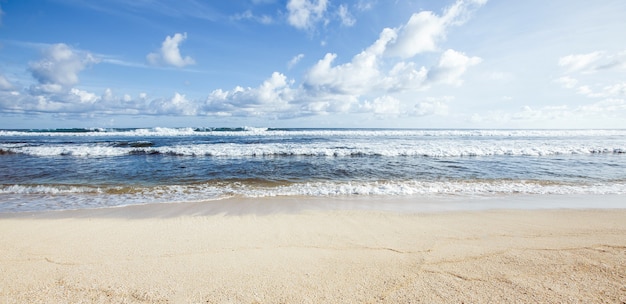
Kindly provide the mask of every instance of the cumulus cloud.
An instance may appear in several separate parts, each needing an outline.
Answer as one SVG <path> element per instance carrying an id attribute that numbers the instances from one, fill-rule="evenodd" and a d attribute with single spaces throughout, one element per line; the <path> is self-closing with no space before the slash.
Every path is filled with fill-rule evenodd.
<path id="1" fill-rule="evenodd" d="M 461 52 L 449 49 L 443 53 L 438 63 L 430 71 L 423 67 L 419 67 L 413 62 L 400 61 L 394 64 L 391 69 L 386 69 L 381 65 L 381 60 L 388 44 L 396 39 L 396 32 L 390 29 L 386 29 L 381 32 L 378 40 L 365 50 L 353 57 L 350 62 L 337 65 L 332 65 L 338 55 L 331 53 L 326 54 L 324 58 L 320 60 L 305 74 L 304 87 L 312 91 L 322 91 L 333 94 L 362 95 L 378 90 L 389 92 L 400 92 L 410 90 L 419 90 L 436 83 L 444 83 L 458 85 L 462 84 L 461 77 L 469 67 L 476 65 L 482 61 L 479 57 L 470 57 Z"/>
<path id="2" fill-rule="evenodd" d="M 69 93 L 72 95 L 77 97 L 79 102 L 81 103 L 92 104 L 98 101 L 100 99 L 99 98 L 96 94 L 92 93 L 82 90 L 76 88 L 72 88 Z"/>
<path id="3" fill-rule="evenodd" d="M 290 0 L 287 4 L 288 16 L 288 23 L 293 26 L 299 29 L 308 30 L 312 29 L 316 23 L 322 20 L 327 9 L 328 0 Z"/>
<path id="4" fill-rule="evenodd" d="M 182 67 L 195 64 L 195 60 L 188 56 L 182 57 L 180 51 L 179 45 L 185 40 L 187 39 L 187 33 L 179 34 L 181 33 L 177 33 L 172 36 L 167 36 L 163 42 L 159 52 L 149 53 L 146 58 L 150 64 L 155 65 L 163 64 L 178 67 Z"/>
<path id="5" fill-rule="evenodd" d="M 203 106 L 203 112 L 221 115 L 248 116 L 257 116 L 273 112 L 278 113 L 282 112 L 289 107 L 289 102 L 293 101 L 295 97 L 293 89 L 291 87 L 292 81 L 288 81 L 285 75 L 277 72 L 274 72 L 269 79 L 265 80 L 259 87 L 251 88 L 235 87 L 233 90 L 227 91 L 220 89 L 215 90 L 209 94 Z"/>
<path id="6" fill-rule="evenodd" d="M 361 111 L 377 114 L 392 115 L 396 115 L 401 114 L 401 102 L 396 98 L 392 96 L 384 95 L 385 96 L 378 97 L 371 101 L 366 100 L 360 107 Z"/>
<path id="7" fill-rule="evenodd" d="M 411 61 L 386 61 L 382 58 L 393 53 L 403 60 L 425 50 L 435 51 L 437 40 L 432 37 L 442 38 L 447 26 L 465 22 L 468 15 L 474 8 L 485 3 L 477 1 L 457 1 L 454 5 L 446 9 L 442 17 L 430 12 L 423 12 L 412 16 L 406 24 L 396 29 L 385 28 L 381 32 L 378 39 L 370 46 L 355 56 L 347 63 L 335 64 L 338 54 L 328 53 L 305 73 L 302 86 L 307 95 L 316 97 L 315 109 L 323 108 L 319 100 L 322 99 L 326 108 L 339 105 L 344 108 L 349 104 L 354 104 L 360 97 L 378 92 L 385 94 L 401 92 L 409 90 L 420 90 L 437 83 L 445 83 L 458 85 L 462 83 L 461 77 L 469 67 L 477 64 L 482 60 L 477 57 L 470 57 L 461 52 L 450 50 L 445 51 L 436 65 L 430 70 Z"/>
<path id="8" fill-rule="evenodd" d="M 148 111 L 150 114 L 171 115 L 177 115 L 192 116 L 197 114 L 197 103 L 187 99 L 185 95 L 176 92 L 172 98 L 168 99 L 156 99 L 151 102 L 148 107 Z"/>
<path id="9" fill-rule="evenodd" d="M 401 92 L 415 90 L 425 90 L 428 86 L 426 82 L 428 71 L 425 67 L 419 67 L 413 62 L 408 62 L 402 61 L 395 64 L 382 80 L 382 87 L 389 92 Z"/>
<path id="10" fill-rule="evenodd" d="M 36 62 L 31 62 L 29 66 L 29 70 L 31 74 L 40 84 L 37 88 L 44 91 L 56 92 L 60 90 L 64 87 L 68 87 L 77 84 L 79 80 L 78 75 L 84 68 L 90 64 L 98 62 L 91 54 L 77 51 L 62 43 L 58 43 L 50 46 L 43 51 L 43 58 Z"/>
<path id="11" fill-rule="evenodd" d="M 445 27 L 442 19 L 431 12 L 422 12 L 413 15 L 405 26 L 400 29 L 400 37 L 391 47 L 388 51 L 390 55 L 398 56 L 404 58 L 410 58 L 417 54 L 428 51 L 435 51 L 437 41 L 443 37 Z"/>
<path id="12" fill-rule="evenodd" d="M 408 22 L 404 25 L 393 30 L 397 32 L 398 38 L 390 44 L 387 51 L 388 55 L 404 58 L 410 58 L 420 53 L 437 51 L 437 43 L 444 39 L 449 26 L 460 25 L 466 22 L 472 12 L 477 8 L 485 4 L 487 1 L 469 0 L 460 0 L 446 9 L 442 15 L 440 16 L 430 11 L 423 11 L 412 15 Z"/>
<path id="13" fill-rule="evenodd" d="M 338 55 L 331 53 L 326 54 L 324 58 L 319 61 L 306 73 L 304 83 L 305 87 L 316 90 L 320 90 L 336 94 L 345 94 L 360 95 L 372 89 L 372 88 L 381 86 L 385 78 L 381 76 L 379 69 L 379 60 L 385 49 L 386 44 L 395 38 L 395 32 L 386 28 L 380 35 L 378 40 L 365 50 L 353 57 L 351 62 L 333 66 L 333 63 Z"/>
<path id="14" fill-rule="evenodd" d="M 464 53 L 455 51 L 451 49 L 447 49 L 442 55 L 437 65 L 428 72 L 428 81 L 433 82 L 441 82 L 449 84 L 458 85 L 462 84 L 460 77 L 468 68 L 481 62 L 483 60 L 478 57 L 467 57 Z"/>
<path id="15" fill-rule="evenodd" d="M 10 95 L 0 91 L 0 108 L 2 112 L 23 113 L 52 113 L 74 115 L 78 117 L 95 114 L 126 115 L 199 115 L 199 110 L 202 103 L 200 101 L 187 99 L 185 95 L 176 93 L 170 98 L 150 98 L 144 93 L 132 98 L 129 94 L 116 95 L 111 89 L 107 88 L 100 94 L 76 88 L 72 88 L 65 91 L 37 95 L 31 94 L 24 94 Z"/>

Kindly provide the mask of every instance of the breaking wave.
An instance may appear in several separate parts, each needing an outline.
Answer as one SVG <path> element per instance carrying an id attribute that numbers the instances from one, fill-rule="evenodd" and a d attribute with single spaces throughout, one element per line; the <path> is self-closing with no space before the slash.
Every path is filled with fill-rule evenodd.
<path id="1" fill-rule="evenodd" d="M 156 127 L 152 128 L 87 128 L 53 129 L 11 130 L 0 130 L 0 136 L 91 136 L 95 137 L 103 136 L 196 136 L 209 134 L 213 136 L 322 136 L 406 136 L 423 136 L 444 137 L 449 136 L 480 137 L 547 137 L 592 136 L 626 136 L 626 130 L 503 130 L 469 129 L 465 130 L 453 129 L 333 129 L 292 129 L 247 127 L 229 128 L 207 128 L 203 127 L 195 128 L 173 128 Z"/>

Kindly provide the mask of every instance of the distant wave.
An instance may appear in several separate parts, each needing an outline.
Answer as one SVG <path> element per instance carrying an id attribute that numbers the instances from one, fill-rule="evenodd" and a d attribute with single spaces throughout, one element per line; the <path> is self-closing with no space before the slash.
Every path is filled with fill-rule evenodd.
<path id="1" fill-rule="evenodd" d="M 268 128 L 239 127 L 235 128 L 218 127 L 216 128 L 193 128 L 189 127 L 183 128 L 173 128 L 155 127 L 153 128 L 72 128 L 50 129 L 8 130 L 0 130 L 0 136 L 181 136 L 196 135 L 204 133 L 236 133 L 234 134 L 245 133 L 252 134 L 269 131 Z"/>
<path id="2" fill-rule="evenodd" d="M 469 129 L 465 130 L 453 129 L 448 130 L 444 129 L 304 129 L 243 127 L 233 128 L 168 128 L 156 127 L 154 128 L 85 128 L 51 129 L 11 130 L 0 130 L 0 136 L 113 136 L 194 136 L 208 134 L 215 136 L 323 136 L 380 136 L 385 137 L 390 136 L 401 137 L 405 136 L 468 137 L 565 137 L 588 136 L 626 136 L 626 130 L 503 130 Z"/>
<path id="3" fill-rule="evenodd" d="M 70 156 L 99 157 L 133 155 L 159 155 L 209 157 L 267 157 L 271 156 L 284 157 L 294 156 L 341 157 L 357 157 L 370 156 L 393 157 L 465 157 L 488 156 L 540 156 L 590 154 L 626 154 L 626 145 L 620 146 L 610 142 L 606 143 L 601 142 L 591 145 L 586 142 L 557 142 L 545 143 L 534 141 L 500 141 L 496 142 L 486 141 L 467 141 L 462 143 L 453 140 L 446 141 L 408 143 L 404 142 L 387 142 L 383 144 L 369 143 L 356 143 L 339 145 L 331 142 L 323 143 L 263 143 L 247 144 L 225 143 L 181 145 L 156 147 L 152 141 L 138 141 L 89 144 L 59 144 L 51 145 L 7 144 L 0 144 L 0 155 L 22 154 L 42 157 L 51 156 Z"/>

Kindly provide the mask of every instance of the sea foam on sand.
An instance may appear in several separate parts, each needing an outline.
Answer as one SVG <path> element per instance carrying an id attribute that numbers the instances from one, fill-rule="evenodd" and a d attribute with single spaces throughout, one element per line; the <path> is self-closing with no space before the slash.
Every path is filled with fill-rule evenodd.
<path id="1" fill-rule="evenodd" d="M 8 303 L 65 303 L 69 302 L 126 303 L 223 303 L 347 303 L 380 302 L 384 303 L 515 302 L 600 302 L 623 303 L 626 299 L 626 209 L 484 210 L 441 212 L 400 212 L 345 208 L 341 210 L 289 207 L 272 199 L 206 202 L 204 213 L 201 204 L 148 205 L 119 208 L 23 214 L 0 214 L 0 301 Z"/>

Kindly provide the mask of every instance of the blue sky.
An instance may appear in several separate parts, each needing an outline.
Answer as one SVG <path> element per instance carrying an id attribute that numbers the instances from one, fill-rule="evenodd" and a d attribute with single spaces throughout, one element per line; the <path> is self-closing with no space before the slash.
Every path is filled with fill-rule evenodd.
<path id="1" fill-rule="evenodd" d="M 458 0 L 454 1 L 378 0 L 239 0 L 235 1 L 111 0 L 0 0 L 0 128 L 244 126 L 269 127 L 388 127 L 415 128 L 626 128 L 626 1 L 536 1 Z"/>

